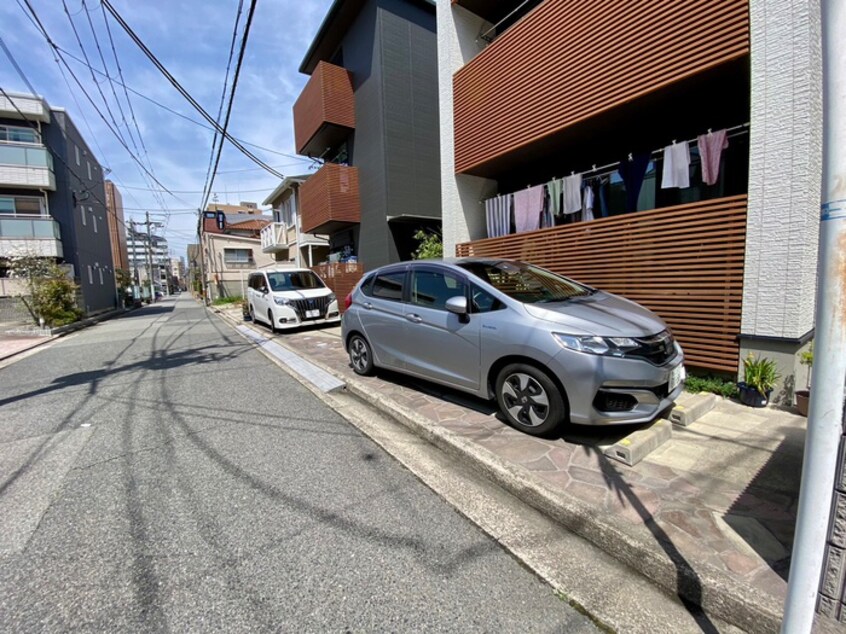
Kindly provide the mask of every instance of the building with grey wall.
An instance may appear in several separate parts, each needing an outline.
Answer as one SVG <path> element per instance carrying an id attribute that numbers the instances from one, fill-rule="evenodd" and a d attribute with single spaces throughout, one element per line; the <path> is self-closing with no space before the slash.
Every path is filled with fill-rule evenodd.
<path id="1" fill-rule="evenodd" d="M 410 257 L 417 244 L 412 236 L 420 229 L 440 232 L 440 206 L 436 26 L 434 2 L 422 0 L 338 0 L 332 5 L 299 69 L 311 77 L 293 108 L 297 153 L 318 159 L 325 164 L 300 187 L 301 231 L 329 236 L 330 261 L 358 261 L 367 269 Z"/>
<path id="2" fill-rule="evenodd" d="M 116 307 L 117 300 L 102 167 L 65 110 L 51 107 L 43 98 L 35 95 L 5 93 L 0 96 L 0 224 L 0 258 L 23 254 L 34 254 L 53 259 L 58 263 L 68 265 L 81 290 L 81 307 L 88 315 Z"/>

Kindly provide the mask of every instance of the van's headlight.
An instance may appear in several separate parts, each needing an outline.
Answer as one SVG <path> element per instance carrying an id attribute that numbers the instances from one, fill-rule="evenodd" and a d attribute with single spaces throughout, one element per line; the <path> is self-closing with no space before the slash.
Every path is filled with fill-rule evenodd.
<path id="1" fill-rule="evenodd" d="M 275 304 L 281 306 L 285 306 L 290 305 L 291 301 L 290 299 L 283 297 L 274 297 L 273 300 Z"/>
<path id="2" fill-rule="evenodd" d="M 630 337 L 609 337 L 591 336 L 571 335 L 560 333 L 552 333 L 553 338 L 562 347 L 571 350 L 598 355 L 613 356 L 624 356 L 626 352 L 640 347 L 639 343 Z"/>
<path id="3" fill-rule="evenodd" d="M 336 300 L 336 297 L 335 293 L 330 293 L 327 297 L 327 303 L 330 303 Z"/>

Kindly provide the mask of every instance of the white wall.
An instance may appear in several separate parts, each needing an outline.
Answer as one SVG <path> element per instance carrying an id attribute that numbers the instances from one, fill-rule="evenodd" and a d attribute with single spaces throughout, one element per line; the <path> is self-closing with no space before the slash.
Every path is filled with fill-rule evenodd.
<path id="1" fill-rule="evenodd" d="M 441 176 L 442 224 L 445 256 L 455 255 L 455 244 L 486 236 L 484 207 L 480 201 L 497 193 L 495 181 L 476 177 L 455 174 L 453 100 L 453 74 L 485 48 L 486 42 L 477 37 L 493 25 L 448 0 L 437 0 L 437 11 Z"/>
<path id="2" fill-rule="evenodd" d="M 820 17 L 820 0 L 750 0 L 751 35 L 751 114 L 748 218 L 742 324 L 742 335 L 799 338 L 813 328 L 820 207 L 822 120 Z"/>

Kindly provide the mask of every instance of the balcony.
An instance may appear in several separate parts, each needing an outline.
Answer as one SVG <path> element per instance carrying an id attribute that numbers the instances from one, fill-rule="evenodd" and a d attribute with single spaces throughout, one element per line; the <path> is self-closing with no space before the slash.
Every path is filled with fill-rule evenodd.
<path id="1" fill-rule="evenodd" d="M 0 218 L 0 257 L 9 257 L 19 255 L 31 255 L 42 257 L 62 258 L 63 254 L 60 231 L 58 223 L 50 217 L 37 217 L 31 218 L 16 217 L 12 218 Z"/>
<path id="2" fill-rule="evenodd" d="M 0 186 L 34 189 L 44 189 L 54 191 L 56 188 L 52 157 L 46 148 L 6 144 L 0 144 Z"/>
<path id="3" fill-rule="evenodd" d="M 0 117 L 23 120 L 38 121 L 45 123 L 50 123 L 50 113 L 49 108 L 44 100 L 39 97 L 33 96 L 26 96 L 10 93 L 8 98 L 4 95 L 0 95 Z"/>
<path id="4" fill-rule="evenodd" d="M 300 191 L 300 204 L 301 226 L 304 233 L 330 234 L 334 232 L 360 222 L 360 206 L 358 168 L 331 163 L 327 163 L 302 185 Z"/>
<path id="5" fill-rule="evenodd" d="M 346 139 L 355 127 L 355 107 L 351 77 L 349 72 L 343 68 L 324 62 L 319 62 L 293 108 L 296 147 L 298 154 L 322 157 L 328 148 L 335 148 Z"/>
<path id="6" fill-rule="evenodd" d="M 276 253 L 288 250 L 287 232 L 285 223 L 274 222 L 269 224 L 262 229 L 260 235 L 262 253 Z"/>
<path id="7" fill-rule="evenodd" d="M 561 136 L 573 132 L 578 124 L 668 87 L 749 54 L 749 0 L 655 0 L 646 11 L 639 2 L 593 3 L 565 0 L 542 2 L 509 28 L 454 75 L 455 172 L 490 177 L 521 161 L 538 155 L 535 150 L 551 151 Z M 459 4 L 477 6 L 483 3 L 461 0 Z"/>

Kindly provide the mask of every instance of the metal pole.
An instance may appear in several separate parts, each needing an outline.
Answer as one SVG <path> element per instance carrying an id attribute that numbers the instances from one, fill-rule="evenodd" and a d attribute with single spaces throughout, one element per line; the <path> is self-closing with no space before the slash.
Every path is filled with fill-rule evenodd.
<path id="1" fill-rule="evenodd" d="M 152 246 L 151 223 L 149 216 L 149 210 L 146 214 L 147 242 L 147 251 L 146 255 L 148 276 L 148 281 L 150 296 L 150 302 L 152 303 L 155 299 L 153 280 L 153 269 Z"/>
<path id="2" fill-rule="evenodd" d="M 824 0 L 821 4 L 823 66 L 823 164 L 816 323 L 812 388 L 795 536 L 782 630 L 783 634 L 808 634 L 812 629 L 830 517 L 844 402 L 844 380 L 846 376 L 846 240 L 846 37 L 846 3 L 839 0 Z"/>
<path id="3" fill-rule="evenodd" d="M 202 209 L 199 210 L 198 235 L 199 261 L 200 265 L 200 287 L 201 299 L 204 305 L 207 305 L 206 296 L 206 283 L 205 262 L 204 249 L 205 251 L 203 223 L 204 214 Z"/>

